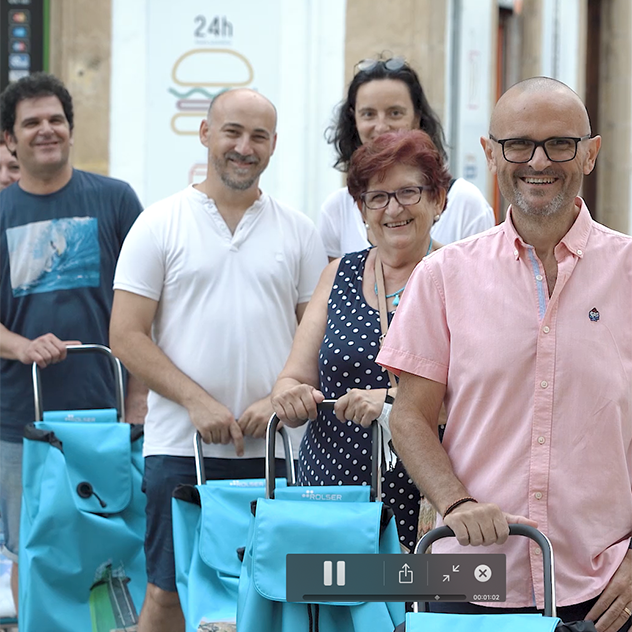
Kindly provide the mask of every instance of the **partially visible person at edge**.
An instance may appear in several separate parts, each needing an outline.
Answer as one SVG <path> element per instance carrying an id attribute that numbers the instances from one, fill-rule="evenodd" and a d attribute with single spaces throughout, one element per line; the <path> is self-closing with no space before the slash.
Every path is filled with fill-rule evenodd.
<path id="1" fill-rule="evenodd" d="M 300 448 L 298 480 L 306 485 L 369 484 L 371 470 L 371 422 L 387 410 L 397 393 L 397 383 L 390 383 L 388 374 L 375 364 L 381 333 L 376 269 L 382 268 L 389 321 L 399 302 L 412 270 L 426 256 L 438 248 L 430 234 L 431 227 L 438 221 L 444 209 L 450 177 L 439 152 L 425 131 L 391 132 L 358 149 L 352 157 L 348 177 L 349 190 L 362 216 L 374 235 L 376 246 L 335 260 L 325 270 L 297 333 L 289 359 L 273 391 L 273 406 L 282 421 L 293 427 L 311 420 Z M 384 473 L 383 498 L 395 512 L 401 544 L 411 551 L 417 540 L 420 494 L 399 461 L 394 469 Z M 334 412 L 317 412 L 317 405 L 324 399 L 338 399 Z"/>
<path id="2" fill-rule="evenodd" d="M 439 612 L 527 612 L 543 608 L 542 558 L 536 545 L 518 537 L 507 540 L 510 521 L 538 525 L 554 546 L 558 615 L 566 621 L 585 619 L 595 621 L 598 632 L 628 631 L 632 606 L 632 435 L 632 238 L 595 223 L 579 193 L 584 176 L 592 172 L 602 139 L 592 135 L 587 110 L 576 93 L 559 81 L 539 76 L 516 84 L 501 97 L 493 110 L 488 137 L 481 140 L 491 172 L 496 174 L 502 194 L 511 203 L 504 223 L 482 235 L 445 248 L 416 268 L 377 361 L 400 374 L 399 391 L 390 420 L 396 449 L 416 482 L 458 537 L 433 545 L 437 552 L 479 552 L 459 545 L 489 545 L 488 552 L 507 554 L 507 601 L 503 604 L 448 604 L 432 606 Z M 437 438 L 437 415 L 445 399 L 448 418 L 443 444 Z"/>
<path id="3" fill-rule="evenodd" d="M 235 89 L 217 95 L 199 129 L 200 142 L 208 151 L 207 179 L 149 207 L 134 225 L 124 245 L 116 272 L 111 332 L 113 348 L 125 365 L 151 388 L 144 443 L 145 464 L 144 487 L 147 498 L 147 532 L 145 545 L 149 583 L 139 622 L 140 632 L 184 632 L 185 623 L 177 591 L 172 530 L 171 495 L 177 484 L 196 484 L 192 437 L 197 428 L 206 444 L 204 448 L 206 476 L 209 480 L 264 477 L 265 430 L 272 412 L 270 393 L 291 348 L 294 333 L 326 263 L 326 256 L 315 226 L 306 216 L 284 205 L 259 189 L 259 178 L 268 165 L 276 144 L 276 109 L 268 99 L 251 89 Z M 297 446 L 302 432 L 292 432 Z M 281 476 L 285 463 L 281 461 L 276 470 Z"/>
<path id="4" fill-rule="evenodd" d="M 20 175 L 19 164 L 16 158 L 8 149 L 3 137 L 0 137 L 0 190 L 4 189 L 14 182 L 18 180 Z"/>
<path id="5" fill-rule="evenodd" d="M 31 367 L 34 361 L 44 370 L 42 375 L 43 403 L 47 409 L 75 409 L 115 407 L 114 386 L 110 367 L 98 357 L 82 356 L 65 363 L 67 345 L 81 342 L 108 345 L 108 327 L 113 295 L 112 285 L 117 257 L 125 236 L 142 209 L 138 198 L 127 183 L 72 168 L 70 150 L 73 140 L 73 108 L 71 96 L 60 80 L 46 73 L 35 73 L 8 86 L 0 96 L 0 121 L 7 149 L 20 161 L 20 181 L 0 191 L 0 433 L 0 501 L 5 540 L 4 553 L 17 562 L 22 476 L 22 442 L 24 426 L 35 419 Z M 127 421 L 142 423 L 147 389 L 130 377 L 126 403 Z M 17 563 L 12 571 L 12 587 L 17 607 Z"/>
<path id="6" fill-rule="evenodd" d="M 365 60 L 356 65 L 357 71 L 349 86 L 347 96 L 337 110 L 337 119 L 330 131 L 329 141 L 334 145 L 338 156 L 335 166 L 344 172 L 348 170 L 353 151 L 387 131 L 421 129 L 430 135 L 443 160 L 447 160 L 443 128 L 437 116 L 429 104 L 417 74 L 400 56 L 389 59 Z M 477 187 L 463 178 L 457 178 L 449 187 L 446 210 L 432 229 L 431 234 L 436 243 L 447 244 L 491 228 L 495 222 L 493 211 Z M 366 226 L 348 189 L 344 187 L 331 194 L 322 205 L 318 223 L 321 236 L 330 260 L 349 252 L 354 252 L 367 248 L 370 244 Z"/>

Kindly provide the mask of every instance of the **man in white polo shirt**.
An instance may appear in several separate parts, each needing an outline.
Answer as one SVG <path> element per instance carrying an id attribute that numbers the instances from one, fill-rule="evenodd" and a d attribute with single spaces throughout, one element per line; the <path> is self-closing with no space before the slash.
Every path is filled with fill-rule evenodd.
<path id="1" fill-rule="evenodd" d="M 236 89 L 217 96 L 200 128 L 201 143 L 208 148 L 207 179 L 145 209 L 131 230 L 121 252 L 114 283 L 115 296 L 111 322 L 111 345 L 128 369 L 150 387 L 149 406 L 145 429 L 145 488 L 147 496 L 147 523 L 146 548 L 149 586 L 140 619 L 139 632 L 184 631 L 184 621 L 176 590 L 171 529 L 171 493 L 179 483 L 194 483 L 192 437 L 197 428 L 205 441 L 207 478 L 250 478 L 263 476 L 264 433 L 272 410 L 268 396 L 291 348 L 294 333 L 327 259 L 312 221 L 260 191 L 258 179 L 267 166 L 276 144 L 276 109 L 265 97 L 249 89 Z"/>

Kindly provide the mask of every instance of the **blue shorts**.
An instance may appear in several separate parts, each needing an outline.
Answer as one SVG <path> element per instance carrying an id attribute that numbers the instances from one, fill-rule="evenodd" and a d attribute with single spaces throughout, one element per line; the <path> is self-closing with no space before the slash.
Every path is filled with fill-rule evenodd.
<path id="1" fill-rule="evenodd" d="M 22 490 L 22 461 L 23 447 L 21 442 L 17 443 L 4 441 L 0 441 L 0 508 L 4 538 L 4 544 L 1 552 L 12 561 L 17 562 L 19 546 L 19 532 Z"/>
<path id="2" fill-rule="evenodd" d="M 176 592 L 175 567 L 172 528 L 171 500 L 174 489 L 181 484 L 196 485 L 194 458 L 162 455 L 145 456 L 145 468 L 142 488 L 147 498 L 146 512 L 147 522 L 145 541 L 145 550 L 148 582 L 165 591 Z M 261 458 L 249 459 L 204 458 L 207 480 L 263 478 L 265 460 Z M 276 458 L 276 476 L 285 476 L 285 460 Z"/>

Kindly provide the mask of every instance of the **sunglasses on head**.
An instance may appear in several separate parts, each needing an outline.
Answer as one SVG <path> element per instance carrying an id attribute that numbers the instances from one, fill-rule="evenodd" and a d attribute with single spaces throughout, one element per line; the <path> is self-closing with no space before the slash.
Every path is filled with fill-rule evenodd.
<path id="1" fill-rule="evenodd" d="M 370 72 L 380 66 L 390 71 L 396 71 L 408 66 L 406 60 L 400 56 L 399 56 L 388 59 L 364 59 L 357 63 L 355 67 L 355 74 L 362 72 Z"/>

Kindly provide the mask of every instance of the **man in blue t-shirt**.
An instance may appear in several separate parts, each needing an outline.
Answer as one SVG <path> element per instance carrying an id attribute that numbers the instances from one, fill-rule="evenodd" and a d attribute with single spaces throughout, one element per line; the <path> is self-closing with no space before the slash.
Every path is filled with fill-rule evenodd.
<path id="1" fill-rule="evenodd" d="M 4 553 L 17 563 L 21 485 L 22 438 L 24 426 L 35 419 L 30 365 L 35 361 L 42 370 L 43 403 L 47 409 L 57 410 L 114 407 L 115 401 L 111 369 L 100 357 L 80 355 L 65 363 L 67 345 L 82 343 L 108 344 L 108 328 L 113 295 L 113 277 L 120 248 L 127 233 L 143 208 L 128 183 L 73 169 L 69 156 L 73 138 L 73 109 L 71 96 L 59 79 L 45 73 L 36 73 L 8 86 L 0 96 L 0 122 L 7 149 L 18 158 L 21 170 L 20 182 L 0 191 L 0 406 L 0 500 L 5 539 Z M 126 405 L 129 421 L 142 421 L 145 390 L 129 381 Z M 17 606 L 17 564 L 13 564 L 12 587 Z"/>

